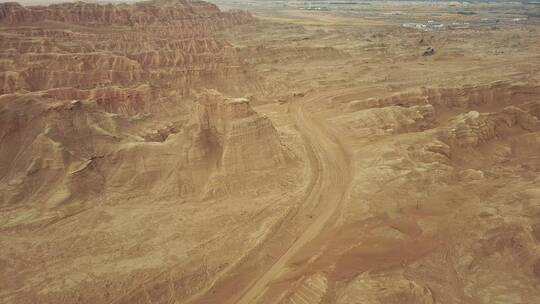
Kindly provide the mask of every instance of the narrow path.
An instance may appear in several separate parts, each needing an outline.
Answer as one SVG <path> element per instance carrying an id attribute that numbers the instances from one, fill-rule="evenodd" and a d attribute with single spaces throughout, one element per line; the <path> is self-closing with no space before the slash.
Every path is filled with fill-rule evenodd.
<path id="1" fill-rule="evenodd" d="M 305 102 L 294 104 L 290 107 L 293 111 L 299 131 L 303 134 L 308 144 L 314 152 L 320 169 L 318 181 L 307 198 L 309 202 L 315 202 L 317 213 L 311 222 L 303 232 L 276 262 L 260 277 L 244 290 L 236 304 L 255 304 L 266 292 L 270 284 L 281 276 L 287 269 L 287 265 L 303 246 L 320 234 L 330 219 L 342 204 L 350 180 L 349 167 L 346 155 L 342 147 L 321 124 L 309 116 L 304 109 Z"/>

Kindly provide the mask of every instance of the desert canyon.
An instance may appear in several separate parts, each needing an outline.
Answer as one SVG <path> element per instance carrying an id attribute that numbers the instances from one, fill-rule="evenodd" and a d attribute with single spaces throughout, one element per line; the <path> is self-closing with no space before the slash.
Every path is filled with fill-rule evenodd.
<path id="1" fill-rule="evenodd" d="M 0 2 L 0 304 L 101 304 L 164 303 L 215 304 L 540 304 L 540 4 L 536 2 L 363 1 L 177 0 L 47 3 Z"/>

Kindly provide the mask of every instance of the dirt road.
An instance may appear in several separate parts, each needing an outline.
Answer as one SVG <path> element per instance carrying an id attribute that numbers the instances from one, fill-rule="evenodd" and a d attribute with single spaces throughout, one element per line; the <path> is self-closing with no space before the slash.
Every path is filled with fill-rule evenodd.
<path id="1" fill-rule="evenodd" d="M 350 179 L 348 159 L 343 148 L 337 140 L 325 129 L 323 125 L 306 113 L 304 106 L 305 102 L 292 104 L 291 109 L 295 116 L 296 124 L 306 140 L 308 145 L 312 150 L 318 163 L 319 172 L 316 183 L 308 197 L 308 201 L 315 202 L 317 212 L 309 225 L 304 231 L 277 261 L 260 277 L 244 291 L 237 303 L 242 304 L 255 304 L 265 294 L 270 284 L 281 276 L 287 269 L 287 265 L 299 250 L 322 231 L 332 217 L 342 204 Z"/>

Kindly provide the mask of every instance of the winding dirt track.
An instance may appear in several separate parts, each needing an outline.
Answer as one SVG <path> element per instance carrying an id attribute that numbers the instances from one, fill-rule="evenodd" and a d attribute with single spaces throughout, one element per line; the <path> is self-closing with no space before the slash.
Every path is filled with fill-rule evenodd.
<path id="1" fill-rule="evenodd" d="M 303 232 L 276 262 L 261 276 L 244 290 L 237 303 L 242 304 L 255 304 L 266 292 L 270 284 L 281 276 L 287 269 L 287 265 L 303 246 L 320 234 L 331 218 L 342 204 L 350 179 L 348 158 L 342 146 L 321 124 L 307 114 L 304 108 L 304 102 L 291 105 L 298 128 L 306 140 L 308 147 L 316 157 L 317 164 L 313 164 L 313 167 L 318 168 L 318 172 L 315 184 L 307 198 L 308 202 L 314 202 L 316 214 L 312 221 Z"/>

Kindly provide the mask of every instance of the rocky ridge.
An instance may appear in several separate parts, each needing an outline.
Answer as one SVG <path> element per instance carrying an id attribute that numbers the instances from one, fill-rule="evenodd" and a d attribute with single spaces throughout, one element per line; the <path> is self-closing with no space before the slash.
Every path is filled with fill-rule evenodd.
<path id="1" fill-rule="evenodd" d="M 211 83 L 224 90 L 230 89 L 230 79 L 242 77 L 237 51 L 225 41 L 214 38 L 214 33 L 231 27 L 253 22 L 253 18 L 247 13 L 238 11 L 222 12 L 214 5 L 198 1 L 151 1 L 129 5 L 103 5 L 80 2 L 59 4 L 42 7 L 24 7 L 16 3 L 0 3 L 0 27 L 2 58 L 0 62 L 0 94 L 32 92 L 64 87 L 87 90 L 98 87 L 129 86 L 148 84 L 169 90 L 176 90 L 184 95 Z M 91 29 L 97 27 L 96 32 Z"/>

